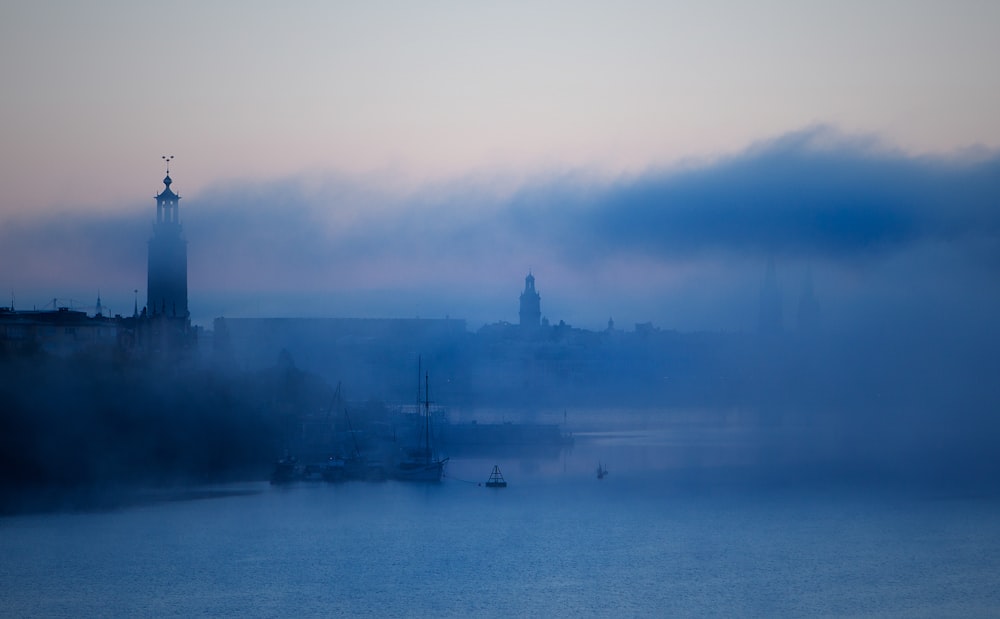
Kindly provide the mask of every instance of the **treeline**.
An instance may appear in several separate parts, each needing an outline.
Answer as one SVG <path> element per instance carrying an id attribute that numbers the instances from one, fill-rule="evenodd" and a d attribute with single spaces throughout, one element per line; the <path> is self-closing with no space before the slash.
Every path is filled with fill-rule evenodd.
<path id="1" fill-rule="evenodd" d="M 269 370 L 251 373 L 222 370 L 191 361 L 180 363 L 150 361 L 123 363 L 115 360 L 84 357 L 62 359 L 36 354 L 0 357 L 0 511 L 18 510 L 31 501 L 82 503 L 118 489 L 258 478 L 264 476 L 281 450 L 283 423 L 289 413 L 319 406 L 331 396 L 327 384 L 297 369 L 288 359 Z"/>

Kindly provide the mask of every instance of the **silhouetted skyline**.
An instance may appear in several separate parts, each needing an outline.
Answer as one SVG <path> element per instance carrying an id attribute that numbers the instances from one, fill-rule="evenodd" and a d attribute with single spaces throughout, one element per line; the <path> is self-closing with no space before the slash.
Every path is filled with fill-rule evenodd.
<path id="1" fill-rule="evenodd" d="M 830 129 L 819 128 L 779 138 L 706 167 L 657 171 L 600 185 L 577 176 L 538 179 L 508 193 L 495 193 L 486 182 L 441 187 L 401 197 L 345 178 L 310 189 L 299 181 L 242 183 L 193 196 L 186 192 L 183 225 L 189 244 L 189 296 L 193 322 L 207 327 L 215 317 L 318 316 L 411 318 L 449 316 L 466 319 L 472 329 L 500 320 L 518 322 L 519 283 L 529 269 L 545 284 L 544 318 L 594 330 L 602 330 L 611 316 L 622 329 L 643 321 L 678 330 L 756 331 L 761 277 L 770 259 L 784 287 L 783 316 L 793 319 L 806 273 L 830 329 L 857 329 L 859 322 L 984 328 L 1000 301 L 992 283 L 1000 216 L 992 207 L 1000 195 L 1000 155 L 916 158 L 858 143 Z M 22 218 L 0 227 L 3 279 L 21 309 L 39 308 L 56 296 L 90 308 L 99 291 L 110 312 L 130 315 L 137 289 L 143 295 L 152 206 L 140 196 L 128 213 L 82 211 Z M 173 175 L 185 179 L 184 158 L 178 158 Z M 147 184 L 156 187 L 156 165 L 151 162 Z"/>
<path id="2" fill-rule="evenodd" d="M 230 7 L 175 4 L 169 9 L 95 4 L 56 11 L 26 3 L 3 9 L 1 47 L 14 62 L 0 68 L 7 94 L 0 151 L 0 284 L 20 308 L 41 307 L 55 297 L 89 308 L 99 292 L 109 310 L 128 315 L 144 283 L 150 220 L 147 198 L 159 192 L 159 155 L 176 154 L 174 173 L 183 189 L 192 321 L 206 327 L 217 316 L 462 317 L 474 326 L 518 319 L 520 281 L 529 269 L 544 282 L 546 319 L 601 330 L 611 316 L 622 329 L 639 322 L 683 330 L 755 331 L 760 278 L 769 258 L 775 261 L 786 323 L 797 315 L 798 286 L 808 272 L 829 328 L 856 329 L 859 322 L 984 324 L 1000 304 L 991 286 L 996 264 L 1000 85 L 988 78 L 1000 44 L 993 30 L 1000 7 L 971 1 L 941 6 L 894 1 L 879 4 L 687 6 L 581 3 L 534 6 Z M 170 37 L 148 36 L 152 24 Z"/>
<path id="3" fill-rule="evenodd" d="M 642 0 L 522 2 L 37 2 L 6 0 L 0 11 L 0 518 L 0 573 L 0 606 L 13 615 L 523 615 L 752 616 L 880 614 L 962 616 L 997 614 L 1000 408 L 1000 113 L 1000 1 L 676 2 Z M 501 469 L 511 488 L 482 488 L 490 470 Z"/>

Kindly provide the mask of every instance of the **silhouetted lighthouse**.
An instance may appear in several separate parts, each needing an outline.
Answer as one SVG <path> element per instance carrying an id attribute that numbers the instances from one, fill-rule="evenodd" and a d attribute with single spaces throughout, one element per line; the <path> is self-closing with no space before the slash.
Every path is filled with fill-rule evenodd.
<path id="1" fill-rule="evenodd" d="M 172 157 L 163 157 L 167 162 L 167 172 L 163 182 L 165 186 L 162 192 L 155 196 L 156 204 L 156 218 L 153 228 L 153 235 L 149 242 L 147 289 L 147 310 L 150 316 L 163 316 L 187 319 L 189 315 L 188 309 L 186 240 L 183 236 L 179 216 L 178 204 L 180 197 L 171 188 L 172 180 L 169 175 L 169 162 Z"/>

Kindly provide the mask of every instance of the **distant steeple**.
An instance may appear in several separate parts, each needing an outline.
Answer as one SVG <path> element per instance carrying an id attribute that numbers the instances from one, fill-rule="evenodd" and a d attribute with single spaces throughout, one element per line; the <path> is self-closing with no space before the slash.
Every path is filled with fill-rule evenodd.
<path id="1" fill-rule="evenodd" d="M 163 191 L 155 197 L 157 201 L 157 215 L 156 222 L 159 224 L 166 223 L 170 223 L 179 225 L 179 219 L 178 202 L 181 197 L 171 190 L 172 179 L 169 174 L 169 164 L 173 157 L 172 155 L 162 157 L 166 162 L 166 175 L 163 181 L 165 187 Z"/>
<path id="2" fill-rule="evenodd" d="M 540 295 L 535 289 L 535 278 L 529 269 L 529 273 L 525 279 L 525 288 L 520 297 L 519 324 L 524 328 L 537 328 L 541 325 Z"/>
<path id="3" fill-rule="evenodd" d="M 100 295 L 100 291 L 98 289 L 97 299 L 95 309 L 95 317 L 99 317 L 103 316 L 103 309 Z"/>

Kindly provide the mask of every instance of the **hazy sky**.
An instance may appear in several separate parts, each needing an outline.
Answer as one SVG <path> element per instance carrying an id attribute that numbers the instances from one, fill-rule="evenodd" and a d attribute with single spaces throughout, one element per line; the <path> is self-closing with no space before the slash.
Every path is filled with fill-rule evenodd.
<path id="1" fill-rule="evenodd" d="M 176 155 L 172 171 L 190 244 L 191 311 L 203 322 L 218 314 L 424 316 L 451 314 L 477 321 L 516 320 L 516 297 L 529 267 L 538 275 L 545 315 L 594 328 L 609 317 L 694 328 L 746 328 L 759 281 L 766 257 L 776 255 L 790 298 L 810 268 L 828 307 L 860 293 L 891 296 L 907 277 L 921 277 L 919 291 L 995 279 L 1000 89 L 994 66 L 1000 55 L 1000 2 L 503 2 L 299 2 L 287 7 L 271 2 L 6 2 L 0 9 L 0 283 L 29 305 L 57 296 L 95 297 L 97 288 L 121 311 L 131 311 L 133 288 L 145 296 L 145 246 L 162 175 L 161 154 Z"/>

